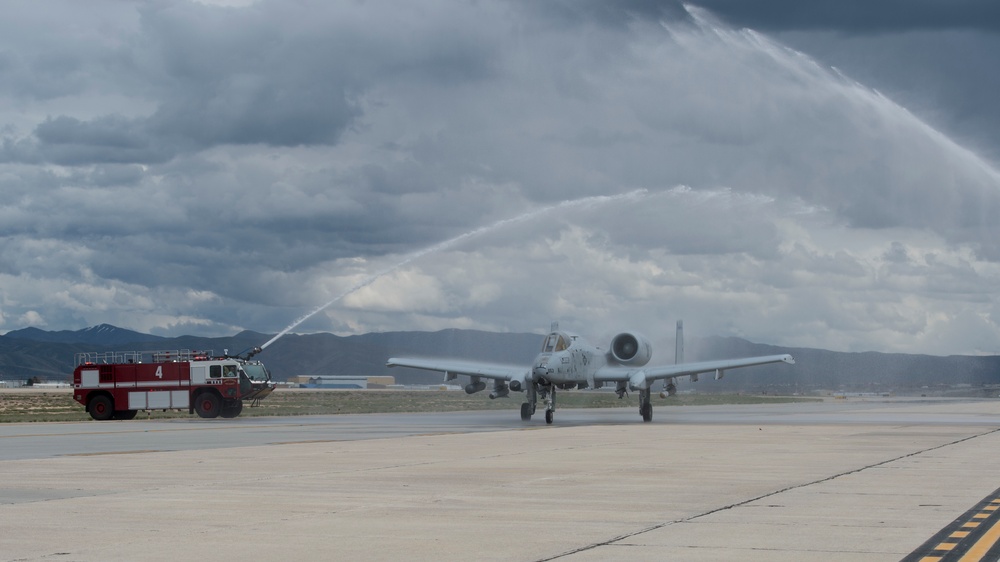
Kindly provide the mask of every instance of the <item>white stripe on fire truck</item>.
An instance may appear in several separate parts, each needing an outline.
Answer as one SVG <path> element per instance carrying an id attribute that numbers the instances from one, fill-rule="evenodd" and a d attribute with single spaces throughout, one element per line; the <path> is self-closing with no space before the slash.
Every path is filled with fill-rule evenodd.
<path id="1" fill-rule="evenodd" d="M 190 381 L 171 381 L 146 381 L 139 383 L 121 383 L 116 385 L 116 383 L 100 383 L 95 386 L 75 385 L 74 388 L 85 389 L 95 389 L 131 388 L 148 387 L 176 387 L 180 386 L 185 387 L 190 386 Z"/>

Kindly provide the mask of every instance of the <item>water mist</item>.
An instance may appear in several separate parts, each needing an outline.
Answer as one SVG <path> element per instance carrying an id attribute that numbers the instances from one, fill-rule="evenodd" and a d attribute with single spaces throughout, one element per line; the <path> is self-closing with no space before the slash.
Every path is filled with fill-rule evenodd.
<path id="1" fill-rule="evenodd" d="M 471 238 L 517 223 L 526 221 L 554 211 L 574 207 L 583 207 L 601 205 L 624 200 L 632 200 L 645 196 L 647 192 L 644 188 L 613 196 L 596 196 L 564 201 L 560 203 L 528 211 L 517 216 L 501 220 L 489 225 L 472 230 L 447 240 L 409 254 L 400 261 L 370 276 L 303 316 L 296 320 L 260 347 L 264 349 L 305 321 L 349 295 L 373 283 L 385 275 L 426 255 L 439 252 Z"/>

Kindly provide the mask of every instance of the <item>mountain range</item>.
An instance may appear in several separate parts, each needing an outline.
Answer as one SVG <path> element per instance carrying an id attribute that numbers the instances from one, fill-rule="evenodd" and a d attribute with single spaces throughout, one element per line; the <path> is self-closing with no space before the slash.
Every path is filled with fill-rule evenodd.
<path id="1" fill-rule="evenodd" d="M 1000 356 L 937 356 L 870 352 L 852 353 L 805 348 L 787 348 L 749 342 L 741 338 L 688 337 L 685 358 L 690 361 L 788 353 L 795 357 L 796 365 L 767 365 L 731 371 L 720 381 L 690 383 L 683 379 L 680 389 L 695 388 L 699 391 L 801 393 L 824 389 L 833 391 L 919 393 L 948 389 L 996 396 L 1000 378 Z M 276 381 L 296 375 L 350 375 L 359 376 L 392 375 L 400 384 L 430 384 L 442 381 L 439 374 L 402 368 L 387 369 L 385 362 L 389 356 L 449 357 L 528 365 L 538 352 L 542 335 L 524 333 L 499 333 L 455 329 L 435 332 L 385 332 L 342 337 L 326 333 L 283 336 L 256 357 L 266 364 Z M 16 329 L 0 337 L 0 380 L 23 380 L 33 377 L 52 382 L 66 381 L 71 376 L 76 352 L 137 350 L 208 350 L 217 355 L 241 353 L 270 340 L 274 336 L 245 330 L 231 337 L 209 338 L 190 336 L 165 338 L 104 324 L 76 331 L 47 331 L 35 328 Z M 670 362 L 673 350 L 657 356 L 654 362 Z"/>

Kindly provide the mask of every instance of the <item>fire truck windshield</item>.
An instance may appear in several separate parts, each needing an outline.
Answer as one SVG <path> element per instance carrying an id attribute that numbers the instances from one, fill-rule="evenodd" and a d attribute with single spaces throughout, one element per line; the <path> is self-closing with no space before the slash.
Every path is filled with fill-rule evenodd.
<path id="1" fill-rule="evenodd" d="M 270 380 L 269 374 L 263 364 L 257 363 L 247 363 L 241 366 L 244 372 L 245 372 L 249 379 L 255 382 L 266 382 Z"/>

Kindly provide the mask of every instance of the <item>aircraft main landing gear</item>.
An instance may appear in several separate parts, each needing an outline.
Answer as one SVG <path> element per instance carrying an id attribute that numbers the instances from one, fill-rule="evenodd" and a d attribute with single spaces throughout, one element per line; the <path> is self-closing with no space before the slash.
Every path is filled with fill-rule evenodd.
<path id="1" fill-rule="evenodd" d="M 652 419 L 652 405 L 650 400 L 651 392 L 649 389 L 640 391 L 640 413 L 644 422 L 650 422 Z"/>
<path id="2" fill-rule="evenodd" d="M 521 419 L 524 421 L 529 421 L 536 410 L 537 394 L 537 390 L 534 383 L 530 383 L 526 389 L 526 401 L 521 406 Z"/>

